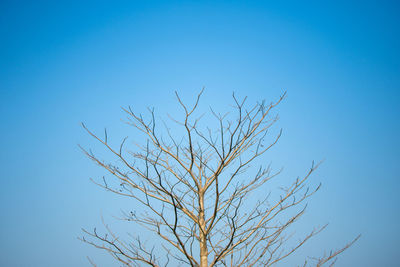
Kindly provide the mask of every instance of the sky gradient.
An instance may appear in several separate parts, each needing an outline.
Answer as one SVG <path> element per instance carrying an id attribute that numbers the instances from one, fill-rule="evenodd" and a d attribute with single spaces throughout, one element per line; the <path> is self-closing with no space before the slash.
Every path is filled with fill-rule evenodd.
<path id="1" fill-rule="evenodd" d="M 290 266 L 307 256 L 319 256 L 323 250 L 338 248 L 361 233 L 361 239 L 338 259 L 337 266 L 397 266 L 400 214 L 398 192 L 400 185 L 399 143 L 400 57 L 400 8 L 396 1 L 315 1 L 286 1 L 280 4 L 258 1 L 96 1 L 0 1 L 0 113 L 2 117 L 0 145 L 1 173 L 0 266 L 90 266 L 85 256 L 90 256 L 100 266 L 113 266 L 111 258 L 77 240 L 82 227 L 91 228 L 101 225 L 101 215 L 111 226 L 122 207 L 130 207 L 126 200 L 101 190 L 89 181 L 90 177 L 97 178 L 106 174 L 83 156 L 77 143 L 101 152 L 101 147 L 92 140 L 79 125 L 83 120 L 93 131 L 102 132 L 105 126 L 116 144 L 126 135 L 136 138 L 136 133 L 121 122 L 125 116 L 119 107 L 131 105 L 138 112 L 146 112 L 146 107 L 153 107 L 160 116 L 170 113 L 179 116 L 179 107 L 174 97 L 174 90 L 178 91 L 186 102 L 191 103 L 204 85 L 205 91 L 200 108 L 206 110 L 210 105 L 223 111 L 230 109 L 232 92 L 241 97 L 248 96 L 250 104 L 264 99 L 270 102 L 286 91 L 288 96 L 279 108 L 280 120 L 277 127 L 283 129 L 282 139 L 265 159 L 277 168 L 284 167 L 283 177 L 293 177 L 304 174 L 312 160 L 326 160 L 312 178 L 315 183 L 322 182 L 322 190 L 310 200 L 309 209 L 297 232 L 305 233 L 314 226 L 329 223 L 329 227 L 286 264 Z"/>

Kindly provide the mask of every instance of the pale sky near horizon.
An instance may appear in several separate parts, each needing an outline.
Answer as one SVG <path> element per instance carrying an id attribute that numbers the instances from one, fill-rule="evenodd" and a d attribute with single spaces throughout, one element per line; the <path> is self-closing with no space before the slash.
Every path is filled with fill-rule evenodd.
<path id="1" fill-rule="evenodd" d="M 98 178 L 105 174 L 79 151 L 77 143 L 101 152 L 101 147 L 90 139 L 80 126 L 82 121 L 95 131 L 102 132 L 105 126 L 117 144 L 126 134 L 136 139 L 136 133 L 121 122 L 125 116 L 119 107 L 130 105 L 139 112 L 145 113 L 147 107 L 155 107 L 157 115 L 179 114 L 179 107 L 174 97 L 174 90 L 179 92 L 184 100 L 191 103 L 204 85 L 205 91 L 200 108 L 207 111 L 209 106 L 216 106 L 223 111 L 230 108 L 232 91 L 240 97 L 248 96 L 249 104 L 262 100 L 273 101 L 286 90 L 288 96 L 278 109 L 281 118 L 276 127 L 284 129 L 282 139 L 266 158 L 276 168 L 284 167 L 283 176 L 290 177 L 304 174 L 312 161 L 326 160 L 313 178 L 312 184 L 322 183 L 322 190 L 309 201 L 309 210 L 296 232 L 303 235 L 314 226 L 330 223 L 328 229 L 310 243 L 284 266 L 290 266 L 307 256 L 319 256 L 323 250 L 336 249 L 361 233 L 361 239 L 338 259 L 337 266 L 398 266 L 400 168 L 399 159 L 400 41 L 399 4 L 395 1 L 283 1 L 279 4 L 266 1 L 0 1 L 0 33 L 1 153 L 2 170 L 1 175 L 0 266 L 89 266 L 86 255 L 102 266 L 113 266 L 111 257 L 77 240 L 82 228 L 101 227 L 101 216 L 111 225 L 123 206 L 135 208 L 131 202 L 103 191 L 90 182 L 89 177 Z M 121 231 L 140 231 L 122 225 Z"/>

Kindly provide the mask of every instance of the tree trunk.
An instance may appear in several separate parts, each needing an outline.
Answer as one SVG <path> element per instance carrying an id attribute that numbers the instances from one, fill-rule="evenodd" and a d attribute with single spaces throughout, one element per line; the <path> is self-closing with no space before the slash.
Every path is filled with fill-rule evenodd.
<path id="1" fill-rule="evenodd" d="M 201 193 L 199 197 L 200 206 L 199 217 L 199 223 L 200 229 L 199 233 L 200 241 L 200 267 L 208 267 L 208 254 L 207 241 L 207 237 L 205 234 L 206 227 L 205 223 L 204 204 L 204 193 Z"/>

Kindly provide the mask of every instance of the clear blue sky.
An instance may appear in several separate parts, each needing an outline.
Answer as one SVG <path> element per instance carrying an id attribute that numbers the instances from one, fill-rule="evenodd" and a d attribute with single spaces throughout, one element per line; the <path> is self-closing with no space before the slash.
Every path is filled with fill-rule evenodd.
<path id="1" fill-rule="evenodd" d="M 90 162 L 77 148 L 78 143 L 101 150 L 78 125 L 82 121 L 98 132 L 107 126 L 111 138 L 117 142 L 122 136 L 136 134 L 119 121 L 124 116 L 119 107 L 131 105 L 139 112 L 145 112 L 147 106 L 154 106 L 159 114 L 177 112 L 173 92 L 177 89 L 189 103 L 202 87 L 206 87 L 202 108 L 217 104 L 222 110 L 229 108 L 231 92 L 248 97 L 250 102 L 275 99 L 286 89 L 289 95 L 279 109 L 284 136 L 268 157 L 275 167 L 285 166 L 284 176 L 301 175 L 309 167 L 312 160 L 327 159 L 312 181 L 324 183 L 321 191 L 312 200 L 306 217 L 299 227 L 300 233 L 329 221 L 330 227 L 300 252 L 300 256 L 320 254 L 322 248 L 336 248 L 362 232 L 362 238 L 338 260 L 338 266 L 398 266 L 399 215 L 400 159 L 399 125 L 400 75 L 400 8 L 396 1 L 283 1 L 279 4 L 265 1 L 45 1 L 0 1 L 0 111 L 1 117 L 0 266 L 89 266 L 86 256 L 98 261 L 100 266 L 110 266 L 110 258 L 78 241 L 81 226 L 89 228 L 101 225 L 101 215 L 112 224 L 112 215 L 118 215 L 121 207 L 132 207 L 125 200 L 104 192 L 89 182 L 89 177 L 101 177 L 104 173 Z"/>

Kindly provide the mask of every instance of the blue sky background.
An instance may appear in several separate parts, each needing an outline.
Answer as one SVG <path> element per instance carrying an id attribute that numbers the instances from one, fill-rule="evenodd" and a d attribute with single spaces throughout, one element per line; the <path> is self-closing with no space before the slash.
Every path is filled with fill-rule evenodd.
<path id="1" fill-rule="evenodd" d="M 201 109 L 207 110 L 209 105 L 228 110 L 233 90 L 239 97 L 249 96 L 249 104 L 264 99 L 271 102 L 287 89 L 288 97 L 279 108 L 281 119 L 278 126 L 285 130 L 282 139 L 266 158 L 277 168 L 285 166 L 284 178 L 304 174 L 312 160 L 327 159 L 313 178 L 312 183 L 322 182 L 323 188 L 310 202 L 308 213 L 298 227 L 298 233 L 305 233 L 315 225 L 330 223 L 329 228 L 285 264 L 289 266 L 308 255 L 319 256 L 325 249 L 338 248 L 361 232 L 362 238 L 339 258 L 338 266 L 398 266 L 399 212 L 398 190 L 400 185 L 399 142 L 400 37 L 399 5 L 394 1 L 282 1 L 275 3 L 264 1 L 92 1 L 0 1 L 0 108 L 1 120 L 0 259 L 0 266 L 89 266 L 86 255 L 102 266 L 112 266 L 110 257 L 78 241 L 82 227 L 90 228 L 101 225 L 101 215 L 112 225 L 121 207 L 135 208 L 133 204 L 104 191 L 89 182 L 89 177 L 100 177 L 105 173 L 92 164 L 77 148 L 78 142 L 101 152 L 101 147 L 90 139 L 79 124 L 82 120 L 93 130 L 100 132 L 107 126 L 109 137 L 117 143 L 127 134 L 136 139 L 136 133 L 119 121 L 124 116 L 119 107 L 130 105 L 139 112 L 145 112 L 147 106 L 154 106 L 158 114 L 179 114 L 173 91 L 178 90 L 186 102 L 191 102 L 202 87 L 206 87 Z M 115 223 L 116 228 L 135 232 L 137 229 Z"/>

